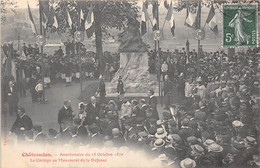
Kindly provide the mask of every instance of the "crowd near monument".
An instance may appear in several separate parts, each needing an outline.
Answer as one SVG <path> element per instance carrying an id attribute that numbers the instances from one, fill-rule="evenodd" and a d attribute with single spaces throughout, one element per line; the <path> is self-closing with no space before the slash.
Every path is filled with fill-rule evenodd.
<path id="1" fill-rule="evenodd" d="M 10 3 L 6 0 L 2 1 L 3 14 L 1 27 L 3 36 L 1 56 L 2 73 L 1 84 L 2 101 L 1 120 L 1 150 L 3 163 L 0 167 L 17 167 L 16 162 L 10 160 L 11 156 L 16 156 L 17 162 L 30 167 L 160 167 L 185 168 L 255 168 L 260 166 L 259 139 L 259 61 L 260 55 L 259 38 L 259 2 L 254 0 L 246 1 L 216 1 L 186 0 L 107 1 L 59 1 L 39 0 L 35 5 L 29 0 L 24 10 L 19 2 Z M 16 39 L 6 35 L 10 30 Z M 22 20 L 22 13 L 26 10 L 26 19 Z M 17 11 L 16 16 L 6 11 Z M 19 21 L 15 17 L 21 14 Z"/>

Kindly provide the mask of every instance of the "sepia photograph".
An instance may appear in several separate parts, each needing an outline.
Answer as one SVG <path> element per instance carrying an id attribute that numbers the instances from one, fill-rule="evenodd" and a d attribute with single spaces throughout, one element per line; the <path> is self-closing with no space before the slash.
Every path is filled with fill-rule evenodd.
<path id="1" fill-rule="evenodd" d="M 0 168 L 92 168 L 96 167 L 111 168 L 260 168 L 260 97 L 259 93 L 260 71 L 259 25 L 260 21 L 260 0 L 1 0 L 1 120 L 1 129 Z"/>

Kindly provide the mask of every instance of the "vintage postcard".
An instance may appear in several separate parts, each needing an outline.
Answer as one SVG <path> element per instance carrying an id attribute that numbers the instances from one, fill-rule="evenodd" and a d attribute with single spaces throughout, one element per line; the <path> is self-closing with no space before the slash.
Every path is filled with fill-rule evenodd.
<path id="1" fill-rule="evenodd" d="M 115 0 L 26 0 L 1 0 L 1 151 L 0 168 L 92 168 L 96 167 L 137 168 L 143 167 L 152 168 L 168 167 L 173 168 L 255 168 L 260 167 L 259 138 L 260 127 L 259 114 L 259 85 L 260 69 L 259 24 L 260 4 L 258 0 Z"/>

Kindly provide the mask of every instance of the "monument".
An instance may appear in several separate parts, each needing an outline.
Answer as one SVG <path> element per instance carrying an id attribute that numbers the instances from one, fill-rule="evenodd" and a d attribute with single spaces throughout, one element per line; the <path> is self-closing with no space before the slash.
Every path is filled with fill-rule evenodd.
<path id="1" fill-rule="evenodd" d="M 110 93 L 115 93 L 118 79 L 119 76 L 121 76 L 124 83 L 124 86 L 126 93 L 147 93 L 150 89 L 154 89 L 158 93 L 158 87 L 157 80 L 156 76 L 148 72 L 149 67 L 148 64 L 148 53 L 147 46 L 144 42 L 143 44 L 141 36 L 139 29 L 139 21 L 133 21 L 128 24 L 127 29 L 118 35 L 118 37 L 120 44 L 119 48 L 120 56 L 120 67 L 109 85 L 107 88 L 108 95 Z"/>

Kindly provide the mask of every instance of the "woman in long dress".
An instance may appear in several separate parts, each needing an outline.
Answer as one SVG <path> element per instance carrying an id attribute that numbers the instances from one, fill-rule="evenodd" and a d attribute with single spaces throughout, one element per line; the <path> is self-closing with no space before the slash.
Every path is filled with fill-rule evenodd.
<path id="1" fill-rule="evenodd" d="M 235 38 L 234 40 L 238 43 L 236 44 L 240 44 L 246 42 L 248 45 L 249 41 L 250 36 L 243 31 L 243 23 L 242 25 L 243 20 L 247 22 L 252 22 L 252 20 L 249 20 L 245 17 L 249 15 L 244 12 L 243 13 L 240 7 L 238 10 L 238 14 L 237 12 L 235 16 L 229 23 L 229 26 L 235 28 Z"/>

